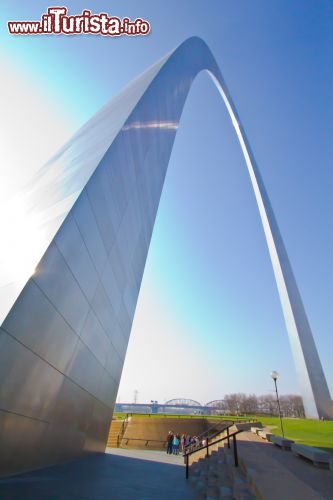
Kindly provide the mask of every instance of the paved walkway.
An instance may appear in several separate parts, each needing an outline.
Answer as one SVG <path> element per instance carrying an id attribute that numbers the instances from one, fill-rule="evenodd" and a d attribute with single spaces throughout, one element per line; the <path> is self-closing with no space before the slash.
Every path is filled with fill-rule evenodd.
<path id="1" fill-rule="evenodd" d="M 23 474 L 0 480 L 0 500 L 7 500 L 132 500 L 191 500 L 195 499 L 192 489 L 185 479 L 185 470 L 182 457 L 178 456 L 168 455 L 164 452 L 140 450 L 116 449 L 108 448 L 106 454 L 95 454 L 89 457 L 65 464 L 51 467 L 38 471 Z"/>
<path id="2" fill-rule="evenodd" d="M 326 469 L 317 468 L 311 463 L 293 455 L 291 451 L 285 451 L 271 443 L 267 442 L 250 432 L 243 432 L 237 436 L 237 441 L 240 458 L 244 460 L 245 464 L 254 471 L 255 480 L 265 500 L 333 500 L 333 473 Z"/>

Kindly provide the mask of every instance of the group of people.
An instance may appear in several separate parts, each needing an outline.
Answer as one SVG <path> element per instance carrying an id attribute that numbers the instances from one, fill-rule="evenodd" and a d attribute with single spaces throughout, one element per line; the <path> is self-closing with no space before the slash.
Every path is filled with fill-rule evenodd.
<path id="1" fill-rule="evenodd" d="M 201 444 L 199 438 L 196 436 L 192 436 L 184 434 L 180 435 L 179 433 L 174 433 L 173 431 L 169 431 L 167 437 L 166 442 L 167 440 L 167 446 L 166 450 L 167 454 L 173 454 L 178 455 L 180 450 L 184 454 L 186 448 L 190 447 L 196 447 Z"/>

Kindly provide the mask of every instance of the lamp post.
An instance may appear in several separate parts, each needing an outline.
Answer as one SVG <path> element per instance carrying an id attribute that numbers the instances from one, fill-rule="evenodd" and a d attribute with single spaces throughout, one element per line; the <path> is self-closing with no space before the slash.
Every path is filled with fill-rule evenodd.
<path id="1" fill-rule="evenodd" d="M 282 435 L 284 439 L 284 432 L 282 418 L 281 410 L 280 405 L 278 393 L 277 384 L 278 372 L 276 371 L 272 371 L 271 374 L 271 376 L 274 382 L 278 406 L 280 422 L 282 434 Z"/>

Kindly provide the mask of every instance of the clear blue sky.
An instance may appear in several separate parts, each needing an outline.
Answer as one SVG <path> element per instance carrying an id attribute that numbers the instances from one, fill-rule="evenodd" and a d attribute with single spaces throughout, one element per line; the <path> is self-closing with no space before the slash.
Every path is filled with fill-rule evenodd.
<path id="1" fill-rule="evenodd" d="M 56 120 L 71 134 L 128 82 L 164 54 L 192 35 L 200 36 L 208 43 L 218 62 L 232 95 L 263 176 L 290 257 L 330 388 L 333 393 L 333 306 L 332 158 L 333 86 L 333 6 L 330 0 L 232 0 L 133 1 L 69 1 L 67 6 L 73 15 L 85 8 L 133 18 L 140 17 L 150 20 L 152 31 L 147 38 L 109 38 L 90 36 L 11 37 L 6 32 L 5 21 L 13 19 L 38 19 L 50 3 L 38 0 L 34 2 L 4 0 L 2 4 L 0 57 L 16 75 L 17 82 L 28 82 L 53 110 L 48 121 Z M 281 373 L 279 383 L 282 392 L 298 392 L 298 385 L 264 236 L 248 176 L 235 135 L 220 98 L 207 75 L 201 74 L 195 82 L 185 107 L 171 160 L 155 228 L 119 395 L 121 400 L 132 400 L 135 388 L 139 391 L 139 400 L 190 397 L 204 402 L 234 391 L 265 393 L 273 389 L 269 374 L 273 368 Z M 1 142 L 20 142 L 20 126 L 6 127 L 5 120 L 11 120 L 11 115 L 3 117 Z M 46 124 L 38 129 L 38 140 L 48 142 L 49 130 Z M 23 123 L 31 120 L 24 106 L 19 110 Z M 31 129 L 32 142 L 37 132 Z"/>

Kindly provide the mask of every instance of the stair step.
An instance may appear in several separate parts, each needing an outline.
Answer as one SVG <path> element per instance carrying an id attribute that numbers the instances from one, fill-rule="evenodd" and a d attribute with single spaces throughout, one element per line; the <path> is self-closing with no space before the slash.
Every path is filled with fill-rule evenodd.
<path id="1" fill-rule="evenodd" d="M 220 486 L 219 491 L 219 498 L 224 500 L 228 500 L 233 498 L 233 494 L 232 489 L 230 486 Z"/>
<path id="2" fill-rule="evenodd" d="M 234 498 L 237 500 L 255 500 L 258 498 L 249 490 L 244 490 L 239 492 L 238 492 L 235 494 L 234 492 Z"/>
<path id="3" fill-rule="evenodd" d="M 228 475 L 223 475 L 218 478 L 218 483 L 222 486 L 228 487 L 232 488 L 232 482 Z"/>
<path id="4" fill-rule="evenodd" d="M 217 487 L 215 486 L 208 486 L 208 488 L 206 494 L 206 499 L 209 500 L 218 499 L 219 497 L 219 491 Z"/>
<path id="5" fill-rule="evenodd" d="M 194 485 L 196 490 L 200 492 L 201 491 L 206 491 L 206 487 L 207 487 L 206 481 L 200 479 L 196 481 L 195 485 Z"/>
<path id="6" fill-rule="evenodd" d="M 218 481 L 218 478 L 216 477 L 208 477 L 207 482 L 207 483 L 209 487 L 213 487 L 217 485 Z"/>
<path id="7" fill-rule="evenodd" d="M 235 483 L 233 487 L 233 493 L 234 497 L 238 500 L 250 500 L 255 499 L 257 498 L 252 489 L 251 485 L 245 482 L 241 483 Z"/>
<path id="8" fill-rule="evenodd" d="M 258 498 L 253 482 L 254 470 L 245 467 L 244 463 L 240 459 L 240 466 L 235 468 L 233 449 L 229 449 L 226 444 L 222 447 L 213 451 L 209 457 L 202 457 L 192 464 L 190 470 L 190 482 L 196 493 L 196 500 L 255 500 Z"/>

